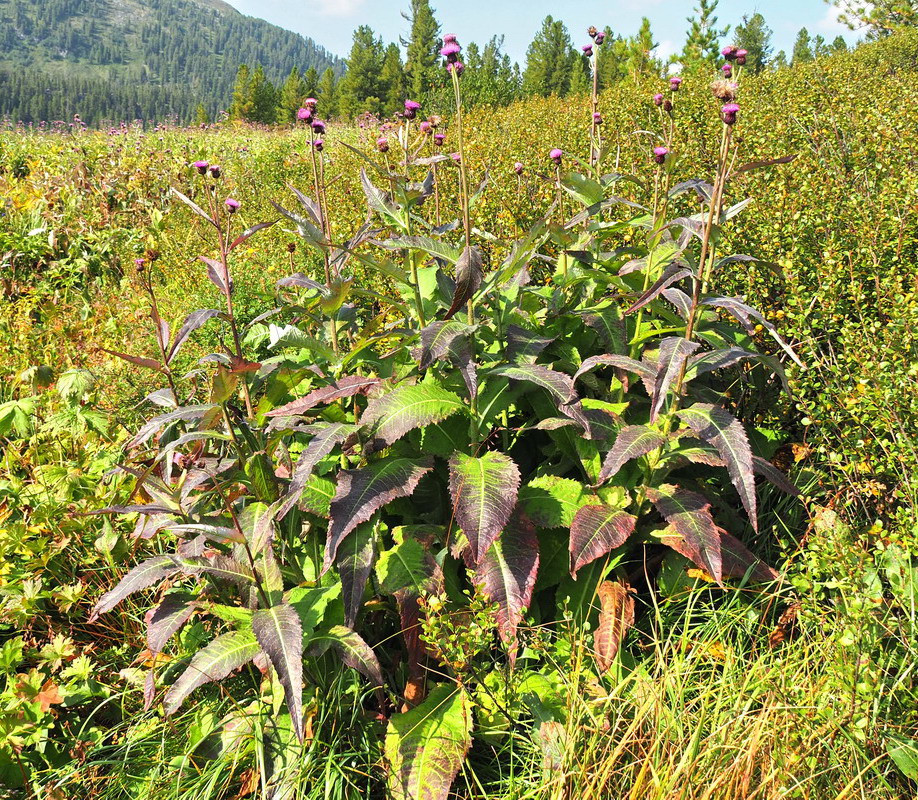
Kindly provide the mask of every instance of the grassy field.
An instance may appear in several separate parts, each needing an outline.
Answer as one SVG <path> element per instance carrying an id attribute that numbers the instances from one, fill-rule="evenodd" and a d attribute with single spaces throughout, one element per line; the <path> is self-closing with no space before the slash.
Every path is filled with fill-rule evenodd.
<path id="1" fill-rule="evenodd" d="M 377 128 L 330 124 L 319 193 L 308 134 L 303 131 L 218 127 L 71 135 L 0 132 L 0 785 L 13 797 L 416 797 L 404 754 L 422 745 L 446 755 L 425 767 L 432 798 L 902 798 L 914 795 L 918 778 L 918 171 L 910 143 L 918 126 L 918 35 L 895 37 L 793 70 L 742 80 L 740 120 L 727 143 L 739 152 L 717 218 L 717 253 L 752 254 L 756 259 L 728 261 L 712 277 L 721 295 L 741 295 L 764 315 L 721 341 L 783 360 L 789 389 L 759 366 L 725 372 L 699 394 L 744 422 L 753 452 L 789 475 L 803 491 L 799 499 L 758 483 L 758 530 L 746 519 L 742 472 L 715 476 L 711 463 L 673 469 L 673 480 L 706 493 L 719 524 L 770 566 L 779 576 L 760 583 L 663 546 L 677 524 L 651 498 L 661 490 L 655 449 L 598 490 L 603 450 L 570 439 L 570 406 L 518 393 L 503 406 L 507 321 L 555 340 L 519 365 L 577 374 L 586 409 L 670 436 L 684 404 L 676 390 L 655 427 L 657 390 L 603 371 L 610 381 L 578 376 L 588 357 L 614 351 L 590 338 L 589 315 L 605 314 L 622 326 L 621 354 L 663 362 L 664 337 L 687 324 L 658 298 L 638 315 L 620 313 L 651 285 L 618 272 L 635 251 L 649 272 L 675 240 L 659 222 L 676 215 L 703 230 L 705 204 L 662 196 L 681 181 L 724 175 L 724 127 L 707 77 L 687 78 L 676 98 L 674 125 L 650 99 L 666 85 L 624 86 L 598 98 L 606 148 L 594 188 L 566 171 L 588 175 L 590 98 L 525 101 L 505 109 L 466 110 L 462 153 L 472 201 L 468 237 L 479 246 L 484 287 L 469 313 L 482 390 L 467 400 L 461 354 L 443 349 L 422 375 L 412 354 L 426 322 L 445 317 L 462 257 L 462 173 L 452 158 L 436 162 L 437 193 L 416 206 L 407 183 L 422 181 L 430 166 L 417 163 L 400 175 L 395 131 L 383 165 Z M 227 497 L 211 486 L 183 521 L 222 527 L 282 500 L 295 457 L 312 445 L 297 428 L 270 430 L 268 413 L 346 376 L 412 383 L 445 403 L 461 397 L 474 422 L 465 445 L 492 452 L 497 485 L 520 484 L 519 502 L 537 524 L 538 576 L 513 584 L 527 612 L 452 544 L 454 441 L 466 432 L 443 422 L 445 411 L 358 455 L 342 446 L 317 460 L 316 493 L 341 475 L 423 456 L 434 466 L 422 482 L 413 472 L 392 490 L 415 482 L 414 506 L 405 495 L 369 517 L 372 576 L 351 613 L 343 556 L 322 576 L 328 510 L 304 500 L 277 526 L 277 577 L 270 555 L 254 554 L 252 585 L 282 592 L 320 592 L 316 640 L 308 640 L 302 661 L 302 743 L 296 713 L 273 658 L 200 689 L 174 715 L 161 705 L 191 657 L 216 636 L 235 630 L 243 611 L 265 608 L 233 589 L 166 575 L 172 583 L 89 620 L 99 599 L 139 562 L 175 546 L 175 533 L 148 532 L 135 514 L 125 517 L 89 513 L 156 501 L 140 474 L 170 482 L 185 455 L 237 459 Z M 170 190 L 177 189 L 236 231 L 280 216 L 272 201 L 307 218 L 283 219 L 233 250 L 230 312 L 197 330 L 162 370 L 147 370 L 136 358 L 166 361 L 150 325 L 150 297 L 174 329 L 195 309 L 222 309 L 225 298 L 198 256 L 220 260 L 211 225 Z M 543 524 L 545 479 L 637 519 L 636 533 L 569 577 L 566 516 Z M 168 429 L 139 449 L 127 447 L 142 422 L 175 406 L 143 400 L 170 380 L 189 404 L 213 404 L 222 416 L 208 426 Z M 145 600 L 186 592 L 198 611 L 166 647 L 151 650 Z M 370 220 L 375 230 L 334 281 L 323 281 L 323 249 L 313 240 L 328 233 L 335 244 Z M 597 597 L 603 585 L 626 586 L 633 624 L 624 624 L 610 658 L 602 656 L 611 618 Z M 337 397 L 312 423 L 363 426 L 375 402 Z M 527 241 L 529 280 L 489 288 Z M 369 208 L 360 168 L 403 202 Z M 418 158 L 460 151 L 455 121 L 439 129 L 447 136 L 441 149 L 424 139 Z M 401 640 L 411 593 L 423 645 Z M 314 225 L 289 188 L 324 198 Z M 595 187 L 611 208 L 563 225 L 594 200 Z M 188 165 L 203 159 L 223 169 L 217 185 Z M 794 349 L 802 368 L 767 333 L 770 324 Z M 712 338 L 726 314 L 698 314 Z M 701 244 L 686 233 L 685 258 L 694 266 Z M 278 367 L 264 378 L 230 359 Z M 276 282 L 298 272 L 319 283 L 281 286 Z M 666 165 L 655 165 L 650 149 L 666 138 Z M 794 157 L 771 167 L 735 171 L 736 165 Z M 180 435 L 216 435 L 199 449 Z M 241 559 L 238 539 L 216 548 Z M 223 212 L 223 198 L 237 199 L 238 213 Z M 564 175 L 548 156 L 563 149 Z"/>

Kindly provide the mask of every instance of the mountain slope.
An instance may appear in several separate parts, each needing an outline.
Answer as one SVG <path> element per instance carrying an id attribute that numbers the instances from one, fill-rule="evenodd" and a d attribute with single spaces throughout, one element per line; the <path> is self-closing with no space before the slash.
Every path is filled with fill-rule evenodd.
<path id="1" fill-rule="evenodd" d="M 27 121 L 65 119 L 77 112 L 90 124 L 106 119 L 161 118 L 172 113 L 187 120 L 201 102 L 211 115 L 228 105 L 238 64 L 262 64 L 269 80 L 280 82 L 293 67 L 343 70 L 343 62 L 310 40 L 269 23 L 245 16 L 220 0 L 0 0 L 0 114 Z"/>

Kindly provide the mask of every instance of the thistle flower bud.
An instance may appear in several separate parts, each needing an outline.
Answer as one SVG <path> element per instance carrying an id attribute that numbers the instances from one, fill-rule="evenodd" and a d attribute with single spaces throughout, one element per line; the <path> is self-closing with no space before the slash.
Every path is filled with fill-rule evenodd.
<path id="1" fill-rule="evenodd" d="M 721 66 L 721 70 L 725 78 L 730 78 L 732 75 L 732 68 L 731 64 L 727 63 Z"/>
<path id="2" fill-rule="evenodd" d="M 313 146 L 317 152 L 322 152 L 324 148 L 324 141 L 321 139 L 317 139 L 312 142 Z"/>
<path id="3" fill-rule="evenodd" d="M 305 122 L 310 120 L 312 116 L 312 111 L 308 108 L 302 107 L 297 110 L 297 120 Z"/>
<path id="4" fill-rule="evenodd" d="M 514 165 L 514 170 L 517 175 L 522 175 L 524 170 L 524 166 L 522 162 L 517 161 Z"/>
<path id="5" fill-rule="evenodd" d="M 227 209 L 230 214 L 234 214 L 240 208 L 241 204 L 239 201 L 232 198 L 227 198 L 225 201 L 225 205 Z"/>
<path id="6" fill-rule="evenodd" d="M 597 125 L 603 124 L 603 118 L 600 112 L 597 111 L 592 114 L 593 123 Z"/>
<path id="7" fill-rule="evenodd" d="M 727 80 L 716 80 L 711 85 L 711 89 L 714 96 L 719 100 L 725 103 L 731 102 L 735 100 L 736 96 L 737 85 Z"/>
<path id="8" fill-rule="evenodd" d="M 722 107 L 721 112 L 724 123 L 731 126 L 736 123 L 736 118 L 740 108 L 738 104 L 734 103 L 728 103 Z"/>
<path id="9" fill-rule="evenodd" d="M 593 54 L 593 48 L 592 44 L 587 44 L 582 47 L 583 54 L 590 58 Z"/>
<path id="10" fill-rule="evenodd" d="M 721 52 L 722 56 L 729 61 L 732 61 L 736 59 L 739 49 L 739 48 L 734 45 L 730 45 L 723 48 Z"/>
<path id="11" fill-rule="evenodd" d="M 661 165 L 665 163 L 669 152 L 668 148 L 660 146 L 653 148 L 653 158 L 656 163 Z"/>
<path id="12" fill-rule="evenodd" d="M 442 146 L 446 138 L 445 134 L 441 133 L 434 134 L 435 145 Z"/>
<path id="13" fill-rule="evenodd" d="M 214 179 L 218 179 L 221 177 L 222 171 L 221 167 L 218 165 L 210 165 L 209 170 L 210 174 Z"/>
<path id="14" fill-rule="evenodd" d="M 462 48 L 454 41 L 444 45 L 444 46 L 440 51 L 440 55 L 447 60 L 447 63 L 455 63 L 458 59 Z"/>
<path id="15" fill-rule="evenodd" d="M 419 129 L 422 133 L 427 134 L 431 132 L 433 126 L 429 121 L 425 120 L 419 124 Z"/>
<path id="16" fill-rule="evenodd" d="M 447 71 L 451 72 L 455 71 L 456 75 L 461 76 L 465 69 L 464 63 L 460 61 L 456 61 L 455 63 L 447 63 Z"/>
<path id="17" fill-rule="evenodd" d="M 405 118 L 411 120 L 415 118 L 421 107 L 420 103 L 410 100 L 405 100 L 404 105 L 404 114 Z"/>
<path id="18" fill-rule="evenodd" d="M 678 91 L 683 81 L 682 77 L 674 76 L 669 79 L 670 87 L 670 91 L 674 92 Z"/>
<path id="19" fill-rule="evenodd" d="M 659 106 L 663 105 L 664 99 L 664 94 L 658 93 L 653 96 L 653 101 L 655 106 L 659 107 Z"/>
<path id="20" fill-rule="evenodd" d="M 208 170 L 210 165 L 209 162 L 201 160 L 193 163 L 193 167 L 197 170 L 200 175 L 205 175 Z"/>
<path id="21" fill-rule="evenodd" d="M 312 130 L 317 134 L 324 134 L 326 131 L 326 124 L 323 120 L 319 119 L 314 119 L 311 124 Z"/>
<path id="22" fill-rule="evenodd" d="M 136 258 L 134 262 L 138 272 L 142 273 L 146 266 L 146 259 L 142 258 Z"/>
<path id="23" fill-rule="evenodd" d="M 318 102 L 315 98 L 309 97 L 304 102 L 304 106 L 309 110 L 313 111 L 317 108 Z"/>
<path id="24" fill-rule="evenodd" d="M 595 39 L 598 34 L 598 29 L 594 26 L 590 26 L 587 31 L 587 32 L 590 37 Z"/>
<path id="25" fill-rule="evenodd" d="M 454 152 L 450 156 L 455 163 L 459 164 L 461 161 L 461 154 L 458 152 Z"/>
<path id="26" fill-rule="evenodd" d="M 747 57 L 748 55 L 748 51 L 744 49 L 738 49 L 736 55 L 736 61 L 737 65 L 742 66 L 746 64 Z"/>
<path id="27" fill-rule="evenodd" d="M 453 44 L 457 44 L 457 39 L 456 35 L 452 34 L 445 34 L 443 37 L 443 41 L 444 45 Z"/>
<path id="28" fill-rule="evenodd" d="M 385 153 L 389 151 L 389 147 L 388 138 L 383 137 L 378 138 L 376 143 L 378 151 L 382 153 Z"/>
<path id="29" fill-rule="evenodd" d="M 671 100 L 665 99 L 663 103 L 663 110 L 668 113 L 672 112 L 673 108 L 673 104 Z"/>
<path id="30" fill-rule="evenodd" d="M 598 31 L 594 37 L 596 45 L 600 46 L 604 43 L 605 37 L 605 33 L 602 31 Z"/>
<path id="31" fill-rule="evenodd" d="M 560 166 L 563 156 L 563 150 L 555 148 L 550 151 L 549 156 L 555 164 Z"/>

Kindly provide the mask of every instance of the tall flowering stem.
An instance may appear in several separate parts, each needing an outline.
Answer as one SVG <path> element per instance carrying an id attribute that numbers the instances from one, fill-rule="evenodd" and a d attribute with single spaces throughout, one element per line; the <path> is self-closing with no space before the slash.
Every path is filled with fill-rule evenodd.
<path id="1" fill-rule="evenodd" d="M 453 84 L 456 112 L 456 121 L 457 143 L 459 156 L 460 184 L 461 189 L 460 196 L 463 219 L 463 226 L 466 246 L 471 246 L 471 234 L 470 207 L 463 129 L 462 107 L 459 74 L 459 69 L 454 63 L 449 70 Z M 474 299 L 470 298 L 468 302 L 468 325 L 474 325 Z"/>

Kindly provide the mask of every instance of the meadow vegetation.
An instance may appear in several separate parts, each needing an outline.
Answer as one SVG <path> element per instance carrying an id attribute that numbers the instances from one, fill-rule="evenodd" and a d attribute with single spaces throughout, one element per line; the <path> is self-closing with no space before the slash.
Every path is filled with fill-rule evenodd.
<path id="1" fill-rule="evenodd" d="M 282 130 L 230 124 L 208 128 L 0 134 L 0 338 L 6 349 L 0 395 L 0 780 L 14 797 L 369 797 L 900 798 L 914 794 L 918 771 L 915 671 L 918 568 L 918 339 L 918 170 L 908 144 L 918 124 L 918 35 L 903 34 L 806 64 L 753 76 L 731 61 L 738 88 L 700 72 L 677 84 L 650 78 L 583 95 L 522 100 L 503 108 L 470 107 L 436 120 L 410 106 L 397 120 L 315 125 L 322 106 Z"/>

